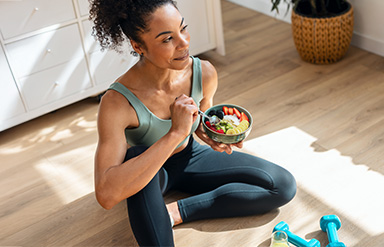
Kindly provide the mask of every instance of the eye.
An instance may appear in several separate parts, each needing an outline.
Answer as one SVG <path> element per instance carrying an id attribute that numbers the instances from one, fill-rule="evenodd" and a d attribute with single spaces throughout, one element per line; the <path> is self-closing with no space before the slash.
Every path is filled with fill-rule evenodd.
<path id="1" fill-rule="evenodd" d="M 181 30 L 182 32 L 186 30 L 188 26 L 189 25 L 185 25 Z"/>
<path id="2" fill-rule="evenodd" d="M 171 36 L 167 37 L 167 38 L 163 40 L 163 43 L 167 43 L 171 41 L 172 37 L 173 36 Z"/>

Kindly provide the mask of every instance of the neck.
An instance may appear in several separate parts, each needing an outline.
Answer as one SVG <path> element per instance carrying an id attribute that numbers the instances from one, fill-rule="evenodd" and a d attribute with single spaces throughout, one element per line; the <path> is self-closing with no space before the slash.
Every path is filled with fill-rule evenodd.
<path id="1" fill-rule="evenodd" d="M 148 85 L 148 87 L 155 88 L 160 90 L 164 90 L 169 89 L 172 83 L 178 80 L 185 70 L 175 70 L 167 68 L 161 68 L 153 64 L 149 61 L 144 58 L 142 58 L 137 64 L 140 73 L 142 83 Z"/>

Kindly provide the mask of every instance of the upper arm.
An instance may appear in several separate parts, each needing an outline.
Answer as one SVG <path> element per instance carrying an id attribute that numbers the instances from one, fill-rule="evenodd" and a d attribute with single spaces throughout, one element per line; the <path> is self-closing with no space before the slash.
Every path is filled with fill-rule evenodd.
<path id="1" fill-rule="evenodd" d="M 124 159 L 126 151 L 128 147 L 125 137 L 125 128 L 126 128 L 134 123 L 134 118 L 135 114 L 134 110 L 127 100 L 119 93 L 112 91 L 108 91 L 103 97 L 99 107 L 97 123 L 98 129 L 98 143 L 95 158 L 95 181 L 96 189 L 103 179 L 103 175 L 110 167 L 121 165 Z"/>
<path id="2" fill-rule="evenodd" d="M 207 109 L 212 106 L 213 102 L 213 98 L 216 92 L 218 84 L 218 81 L 216 69 L 214 67 L 210 62 L 202 60 L 201 62 L 202 70 L 202 76 L 203 94 L 203 98 L 200 103 L 200 107 L 203 111 Z"/>

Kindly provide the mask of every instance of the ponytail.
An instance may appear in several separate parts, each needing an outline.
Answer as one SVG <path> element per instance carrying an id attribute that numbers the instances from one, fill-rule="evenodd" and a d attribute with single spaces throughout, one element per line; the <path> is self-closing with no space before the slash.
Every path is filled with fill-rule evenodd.
<path id="1" fill-rule="evenodd" d="M 177 9 L 176 2 L 171 0 L 94 0 L 90 0 L 90 14 L 89 19 L 93 20 L 94 24 L 92 34 L 97 39 L 103 49 L 112 49 L 119 51 L 123 43 L 128 39 L 130 39 L 144 46 L 145 46 L 144 42 L 141 40 L 140 35 L 146 32 L 148 27 L 147 26 L 152 14 L 154 13 L 156 9 L 166 4 L 171 4 Z"/>

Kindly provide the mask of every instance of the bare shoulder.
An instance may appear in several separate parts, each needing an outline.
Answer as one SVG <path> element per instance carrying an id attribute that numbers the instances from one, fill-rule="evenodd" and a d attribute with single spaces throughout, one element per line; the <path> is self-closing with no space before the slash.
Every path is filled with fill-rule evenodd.
<path id="1" fill-rule="evenodd" d="M 98 117 L 98 123 L 101 127 L 105 126 L 109 126 L 113 128 L 124 129 L 135 125 L 137 119 L 136 114 L 134 109 L 123 95 L 113 90 L 108 90 L 104 95 L 100 103 Z"/>
<path id="2" fill-rule="evenodd" d="M 217 72 L 215 68 L 210 62 L 205 60 L 201 60 L 202 74 L 203 95 L 203 101 L 211 102 L 216 91 L 218 84 L 218 79 Z"/>
<path id="3" fill-rule="evenodd" d="M 217 72 L 215 68 L 209 61 L 205 60 L 201 60 L 201 64 L 202 72 L 203 81 L 208 81 L 217 80 Z"/>

